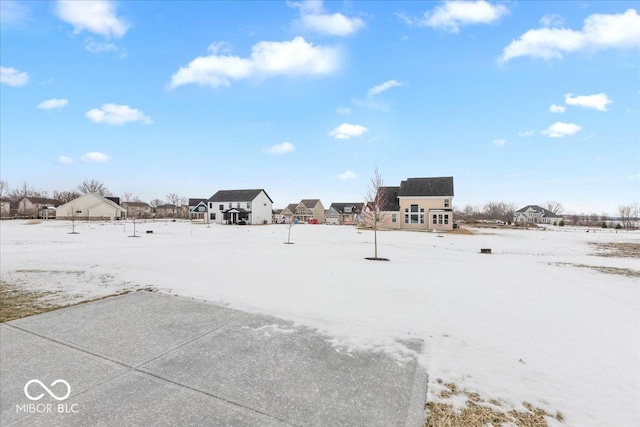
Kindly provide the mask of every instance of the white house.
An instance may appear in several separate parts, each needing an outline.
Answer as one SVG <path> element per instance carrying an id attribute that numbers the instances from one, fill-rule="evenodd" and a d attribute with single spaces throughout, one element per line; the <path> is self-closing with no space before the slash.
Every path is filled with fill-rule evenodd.
<path id="1" fill-rule="evenodd" d="M 563 220 L 563 218 L 549 210 L 548 210 L 537 205 L 528 205 L 514 212 L 514 223 L 533 223 L 552 224 L 555 222 L 559 222 Z"/>
<path id="2" fill-rule="evenodd" d="M 226 224 L 272 224 L 272 208 L 273 202 L 264 189 L 243 189 L 241 190 L 220 190 L 208 199 L 208 221 L 213 223 Z"/>
<path id="3" fill-rule="evenodd" d="M 69 219 L 74 218 L 78 220 L 117 220 L 126 218 L 126 209 L 120 206 L 114 202 L 96 193 L 88 193 L 60 206 L 56 210 L 56 219 Z"/>

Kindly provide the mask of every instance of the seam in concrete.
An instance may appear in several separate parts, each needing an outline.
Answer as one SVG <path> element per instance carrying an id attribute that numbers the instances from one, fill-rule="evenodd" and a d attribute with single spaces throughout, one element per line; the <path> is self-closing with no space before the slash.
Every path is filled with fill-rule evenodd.
<path id="1" fill-rule="evenodd" d="M 189 340 L 182 343 L 175 347 L 154 356 L 153 357 L 134 366 L 131 366 L 136 370 L 144 365 L 149 363 L 192 343 L 201 339 L 209 335 L 214 334 L 226 328 L 240 320 L 252 315 L 248 313 L 238 315 L 237 317 L 231 319 L 228 323 L 218 326 L 218 327 L 201 334 Z"/>
<path id="2" fill-rule="evenodd" d="M 243 405 L 239 403 L 209 393 L 198 389 L 161 376 L 151 371 L 143 370 L 141 366 L 164 355 L 180 348 L 185 345 L 218 331 L 230 325 L 243 318 L 251 315 L 249 312 L 239 316 L 228 323 L 205 333 L 182 344 L 141 364 L 134 366 L 130 365 L 125 362 L 81 348 L 73 344 L 47 337 L 29 330 L 13 325 L 4 324 L 9 328 L 38 337 L 64 347 L 70 348 L 81 353 L 90 355 L 94 358 L 106 360 L 128 369 L 74 395 L 79 396 L 107 382 L 132 371 L 148 376 L 153 377 L 174 385 L 196 392 L 225 403 L 278 421 L 292 427 L 302 427 L 287 422 L 277 417 Z"/>

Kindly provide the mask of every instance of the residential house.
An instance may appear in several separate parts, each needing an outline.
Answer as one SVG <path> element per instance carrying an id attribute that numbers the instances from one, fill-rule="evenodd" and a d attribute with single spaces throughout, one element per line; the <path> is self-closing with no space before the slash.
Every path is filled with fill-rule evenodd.
<path id="1" fill-rule="evenodd" d="M 427 178 L 409 178 L 401 183 L 399 187 L 381 187 L 382 197 L 383 198 L 380 209 L 381 226 L 386 228 L 428 230 L 453 230 L 453 214 L 452 203 L 454 192 L 453 177 L 429 177 Z"/>
<path id="2" fill-rule="evenodd" d="M 352 225 L 358 223 L 358 217 L 362 211 L 363 203 L 352 203 L 332 203 L 329 209 L 325 213 L 325 219 L 327 224 Z"/>
<path id="3" fill-rule="evenodd" d="M 298 205 L 298 203 L 292 203 L 294 204 L 290 204 L 285 208 L 281 211 L 278 222 L 281 223 L 289 222 L 293 216 L 294 218 L 295 216 L 295 212 Z"/>
<path id="4" fill-rule="evenodd" d="M 272 223 L 279 224 L 277 223 L 282 223 L 284 222 L 284 218 L 282 214 L 283 209 L 273 209 L 272 214 Z"/>
<path id="5" fill-rule="evenodd" d="M 295 218 L 303 222 L 308 222 L 313 219 L 320 223 L 325 223 L 325 210 L 320 200 L 318 199 L 302 199 L 300 203 L 296 206 L 295 211 Z"/>
<path id="6" fill-rule="evenodd" d="M 528 205 L 514 212 L 514 223 L 530 223 L 551 224 L 559 222 L 563 220 L 563 218 L 549 210 L 536 205 Z"/>
<path id="7" fill-rule="evenodd" d="M 56 212 L 56 219 L 95 220 L 118 220 L 126 218 L 126 209 L 120 206 L 114 202 L 96 193 L 87 193 L 69 202 L 57 207 Z"/>
<path id="8" fill-rule="evenodd" d="M 9 200 L 8 199 L 0 198 L 0 218 L 6 218 L 11 216 L 11 204 Z"/>
<path id="9" fill-rule="evenodd" d="M 57 200 L 48 198 L 34 197 L 26 197 L 19 201 L 17 209 L 17 215 L 34 218 L 42 218 L 44 219 L 55 218 L 55 208 L 62 204 Z"/>
<path id="10" fill-rule="evenodd" d="M 198 220 L 205 221 L 207 216 L 207 198 L 189 198 L 188 204 L 189 208 L 189 216 L 191 220 Z"/>
<path id="11" fill-rule="evenodd" d="M 221 224 L 272 224 L 272 208 L 273 202 L 264 189 L 242 189 L 240 190 L 220 190 L 208 199 L 208 221 Z"/>
<path id="12" fill-rule="evenodd" d="M 151 206 L 144 202 L 124 202 L 120 205 L 126 210 L 126 216 L 129 218 L 151 218 Z M 108 200 L 112 200 L 111 198 L 107 198 Z"/>
<path id="13" fill-rule="evenodd" d="M 166 204 L 155 207 L 155 214 L 157 218 L 185 218 L 189 210 L 188 206 L 180 206 L 172 204 Z"/>

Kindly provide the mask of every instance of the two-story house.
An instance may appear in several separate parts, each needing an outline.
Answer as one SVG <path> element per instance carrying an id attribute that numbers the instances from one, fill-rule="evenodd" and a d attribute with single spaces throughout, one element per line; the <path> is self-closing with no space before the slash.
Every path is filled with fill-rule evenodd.
<path id="1" fill-rule="evenodd" d="M 147 218 L 151 217 L 151 210 L 152 210 L 150 205 L 144 202 L 124 202 L 120 205 L 126 210 L 126 214 L 127 218 Z"/>
<path id="2" fill-rule="evenodd" d="M 347 203 L 332 203 L 329 208 L 325 213 L 325 219 L 328 224 L 351 225 L 355 224 L 364 204 L 361 202 L 359 203 L 349 202 Z"/>
<path id="3" fill-rule="evenodd" d="M 400 186 L 395 187 L 380 187 L 381 202 L 379 208 L 382 227 L 400 229 L 447 230 L 453 230 L 453 214 L 452 203 L 454 192 L 453 177 L 429 177 L 427 178 L 409 178 L 401 182 Z"/>
<path id="4" fill-rule="evenodd" d="M 300 221 L 304 222 L 308 222 L 313 219 L 320 223 L 325 223 L 325 210 L 322 203 L 319 199 L 302 199 L 300 203 L 296 206 L 295 211 L 295 217 Z"/>
<path id="5" fill-rule="evenodd" d="M 273 202 L 264 189 L 243 189 L 241 190 L 220 190 L 208 199 L 208 221 L 212 223 L 227 224 L 272 224 L 272 208 Z"/>
<path id="6" fill-rule="evenodd" d="M 563 220 L 563 218 L 549 210 L 536 205 L 528 205 L 514 212 L 514 223 L 531 223 L 552 224 L 555 222 L 559 222 Z"/>

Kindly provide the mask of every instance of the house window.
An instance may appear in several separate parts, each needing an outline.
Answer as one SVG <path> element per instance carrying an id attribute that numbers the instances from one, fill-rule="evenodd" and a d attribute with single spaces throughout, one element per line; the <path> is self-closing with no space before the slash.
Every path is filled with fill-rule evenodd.
<path id="1" fill-rule="evenodd" d="M 450 199 L 444 199 L 444 206 L 445 208 L 449 208 L 450 206 Z"/>
<path id="2" fill-rule="evenodd" d="M 407 213 L 409 209 L 405 208 L 405 222 L 413 224 L 424 224 L 424 208 L 420 208 L 417 204 L 415 205 L 411 205 L 410 209 L 411 213 L 410 217 Z"/>
<path id="3" fill-rule="evenodd" d="M 251 209 L 251 202 L 247 202 L 247 209 Z"/>
<path id="4" fill-rule="evenodd" d="M 446 214 L 444 216 L 444 224 L 449 224 L 449 216 L 450 215 Z"/>
<path id="5" fill-rule="evenodd" d="M 392 215 L 392 223 L 396 223 L 397 221 L 397 217 L 395 213 L 393 214 Z"/>
<path id="6" fill-rule="evenodd" d="M 439 225 L 443 224 L 443 216 L 442 214 L 438 214 L 438 223 Z"/>
<path id="7" fill-rule="evenodd" d="M 211 202 L 209 202 L 209 208 L 212 209 L 213 203 Z"/>
<path id="8" fill-rule="evenodd" d="M 222 211 L 224 210 L 224 205 L 222 204 L 219 205 L 219 210 Z"/>
<path id="9" fill-rule="evenodd" d="M 418 212 L 418 205 L 411 205 L 411 212 Z"/>
<path id="10" fill-rule="evenodd" d="M 229 208 L 231 209 L 233 207 L 232 202 L 229 202 Z"/>
<path id="11" fill-rule="evenodd" d="M 432 217 L 432 224 L 437 225 L 437 216 L 435 213 Z"/>
<path id="12" fill-rule="evenodd" d="M 237 208 L 240 208 L 240 202 L 237 202 L 236 205 Z"/>
<path id="13" fill-rule="evenodd" d="M 214 220 L 216 219 L 216 215 L 215 213 L 211 213 L 210 216 L 210 220 Z"/>

